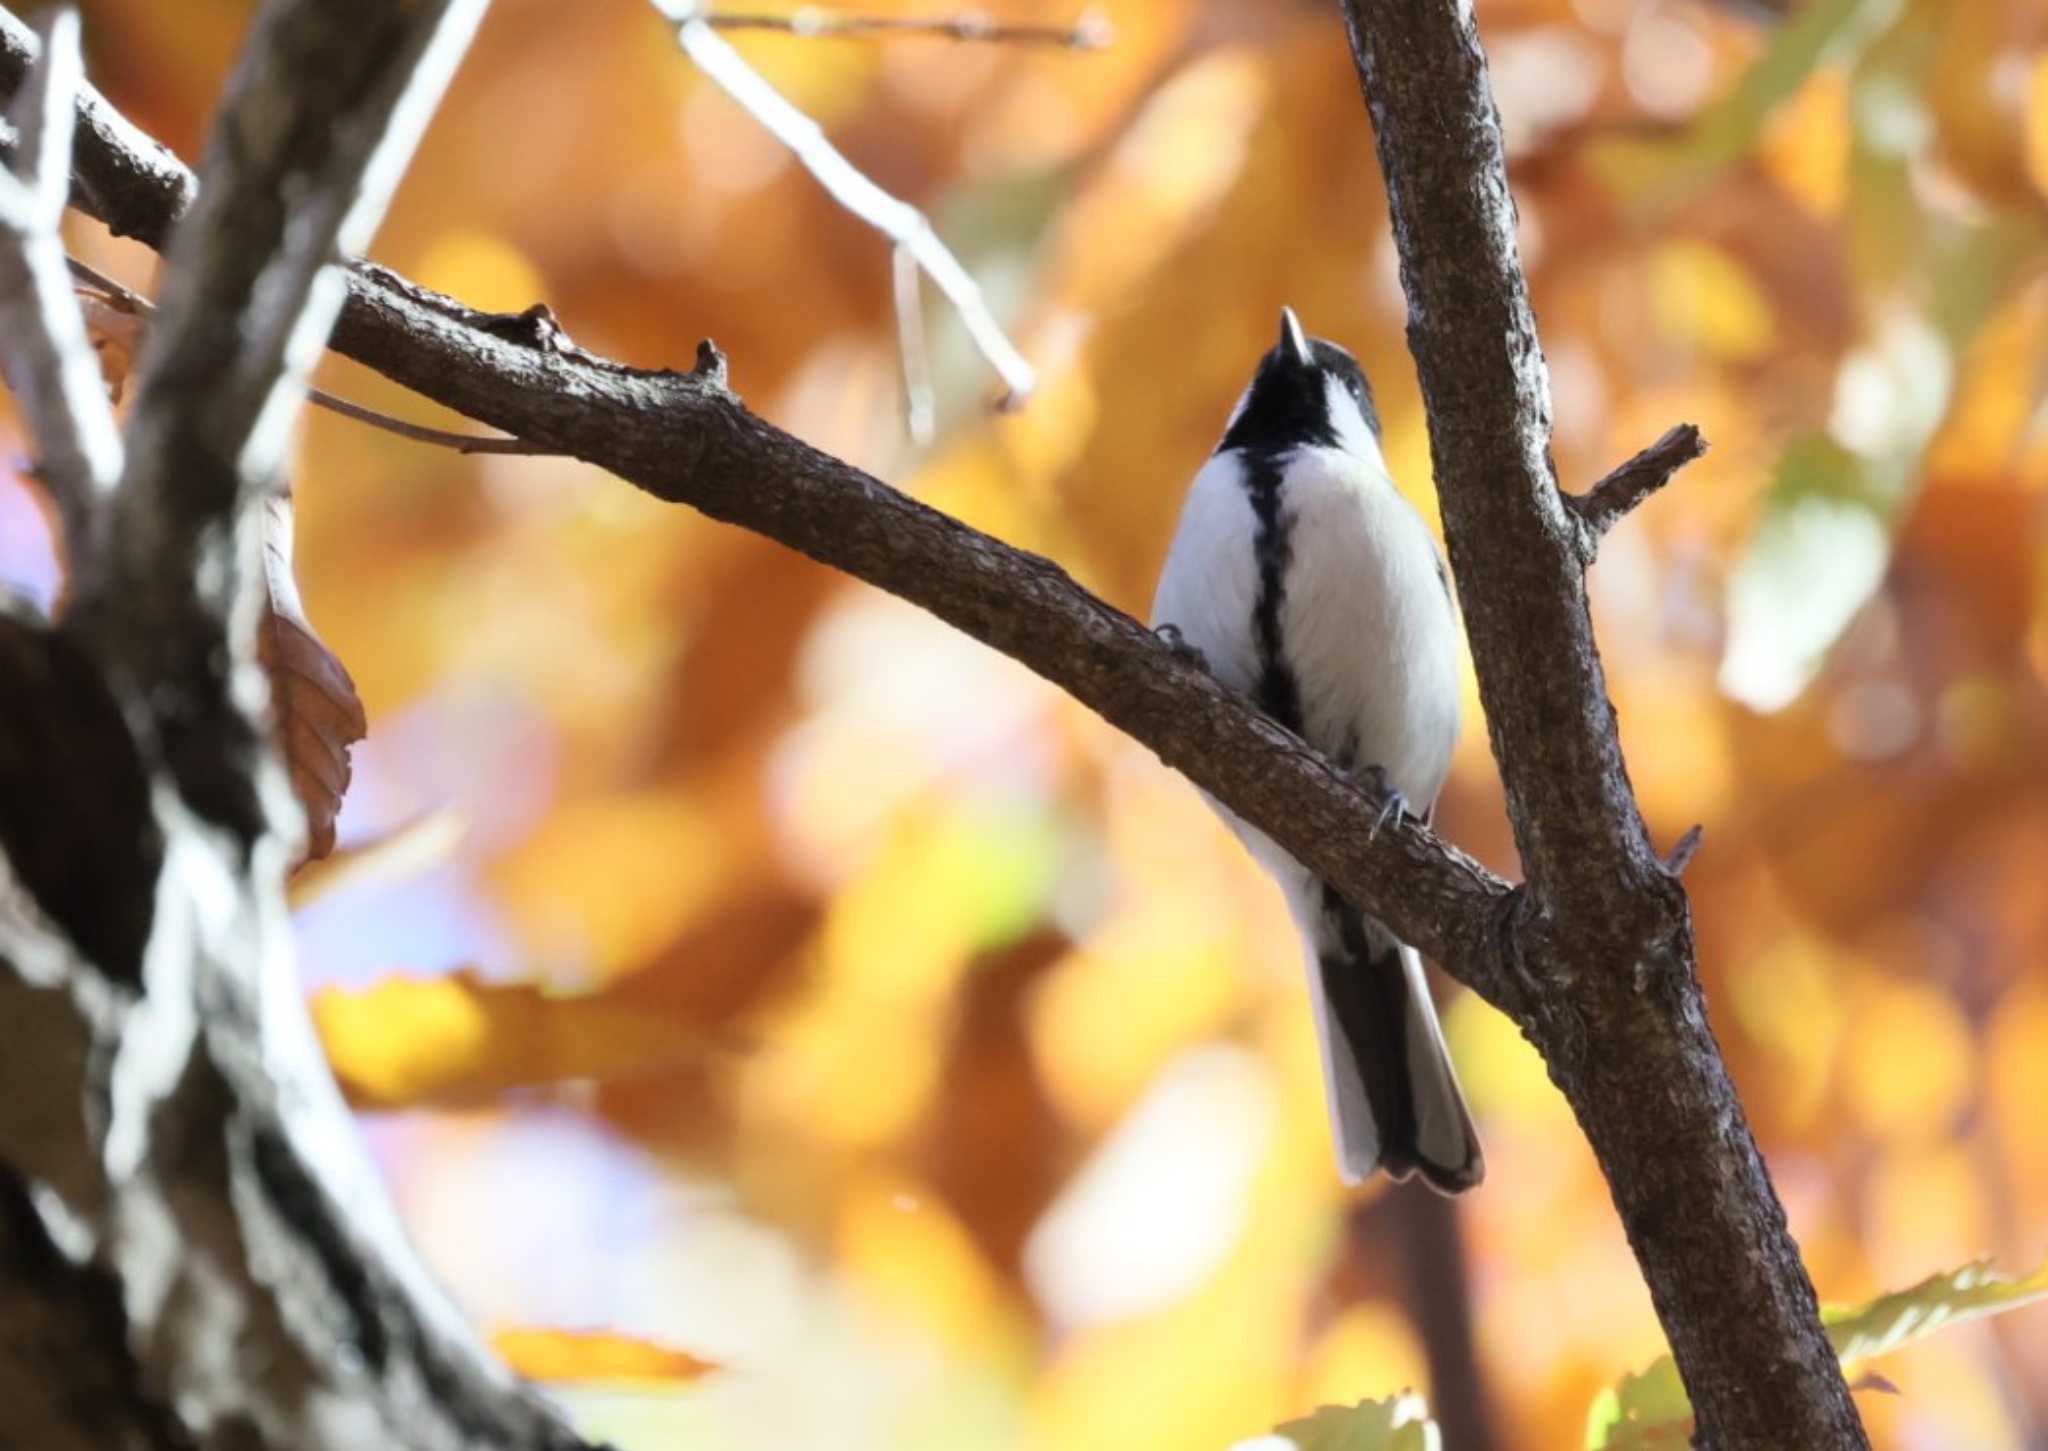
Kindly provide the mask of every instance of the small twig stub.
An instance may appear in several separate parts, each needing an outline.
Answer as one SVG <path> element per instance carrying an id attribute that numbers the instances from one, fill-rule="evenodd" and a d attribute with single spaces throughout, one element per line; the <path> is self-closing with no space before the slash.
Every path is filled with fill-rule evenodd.
<path id="1" fill-rule="evenodd" d="M 1702 456 L 1708 447 L 1698 427 L 1684 422 L 1671 428 L 1658 440 L 1617 467 L 1584 494 L 1569 499 L 1572 507 L 1595 541 L 1624 516 L 1671 480 L 1680 468 Z"/>

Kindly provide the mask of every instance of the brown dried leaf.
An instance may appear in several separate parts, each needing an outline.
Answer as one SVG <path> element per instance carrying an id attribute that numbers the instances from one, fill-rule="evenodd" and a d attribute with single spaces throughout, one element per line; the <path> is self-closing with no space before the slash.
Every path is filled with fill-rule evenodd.
<path id="1" fill-rule="evenodd" d="M 273 728 L 295 792 L 307 819 L 306 861 L 322 859 L 334 849 L 336 817 L 350 778 L 349 747 L 364 737 L 368 723 L 349 672 L 313 631 L 304 614 L 292 566 L 292 500 L 280 493 L 266 504 L 264 551 L 269 603 L 259 627 L 258 658 L 271 679 Z"/>
<path id="2" fill-rule="evenodd" d="M 111 400 L 117 406 L 122 402 L 126 384 L 141 344 L 146 321 L 143 314 L 96 291 L 81 289 L 78 294 L 91 343 L 98 358 Z"/>

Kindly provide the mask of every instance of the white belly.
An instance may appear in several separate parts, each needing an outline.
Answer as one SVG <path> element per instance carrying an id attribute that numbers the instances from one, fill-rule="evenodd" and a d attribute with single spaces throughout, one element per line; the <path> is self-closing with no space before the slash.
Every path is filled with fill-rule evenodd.
<path id="1" fill-rule="evenodd" d="M 1456 619 L 1427 527 L 1374 461 L 1333 449 L 1298 450 L 1288 465 L 1279 508 L 1291 549 L 1279 626 L 1282 648 L 1300 689 L 1305 739 L 1354 770 L 1379 764 L 1417 811 L 1428 808 L 1442 784 L 1460 725 Z M 1229 454 L 1214 457 L 1192 484 L 1153 607 L 1153 623 L 1172 623 L 1203 653 L 1221 682 L 1256 699 L 1262 653 L 1255 622 L 1261 579 L 1252 543 L 1259 527 L 1241 461 Z"/>
<path id="2" fill-rule="evenodd" d="M 1433 540 L 1419 516 L 1381 471 L 1348 454 L 1318 448 L 1295 455 L 1281 502 L 1293 555 L 1281 627 L 1285 650 L 1301 685 L 1304 738 L 1355 770 L 1378 764 L 1417 810 L 1427 809 L 1443 783 L 1460 724 L 1456 620 Z"/>

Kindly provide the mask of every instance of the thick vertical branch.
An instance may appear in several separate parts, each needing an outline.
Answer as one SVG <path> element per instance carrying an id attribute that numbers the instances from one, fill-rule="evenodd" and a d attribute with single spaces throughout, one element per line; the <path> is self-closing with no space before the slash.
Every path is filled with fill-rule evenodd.
<path id="1" fill-rule="evenodd" d="M 79 1254 L 119 1281 L 106 1334 L 135 1353 L 127 1389 L 168 1408 L 198 1447 L 342 1449 L 368 1445 L 563 1451 L 583 1445 L 488 1352 L 417 1261 L 327 1073 L 292 976 L 281 877 L 291 842 L 289 793 L 260 729 L 264 697 L 251 628 L 264 586 L 256 524 L 282 469 L 289 425 L 346 290 L 338 257 L 366 240 L 482 11 L 482 0 L 269 0 L 257 18 L 209 147 L 204 194 L 179 227 L 162 318 L 144 354 L 127 464 L 100 549 L 84 562 L 75 610 L 56 628 L 0 619 L 0 813 L 11 858 L 45 799 L 95 809 L 96 903 L 105 914 L 140 909 L 148 930 L 146 984 L 127 936 L 92 935 L 59 864 L 25 852 L 19 881 L 0 869 L 0 991 L 23 1030 L 0 1123 L 0 1157 L 62 1214 Z M 175 202 L 160 170 L 140 169 L 138 183 Z M 20 54 L 11 19 L 0 52 Z M 93 751 L 39 749 L 77 738 Z M 39 791 L 31 764 L 58 778 Z"/>
<path id="2" fill-rule="evenodd" d="M 99 1266 L 74 1263 L 52 1238 L 26 1181 L 0 1163 L 0 1444 L 54 1451 L 194 1451 L 191 1442 L 168 1409 L 148 1395 L 128 1344 L 119 1282 Z"/>
<path id="3" fill-rule="evenodd" d="M 209 181 L 169 248 L 167 285 L 138 366 L 128 469 L 114 506 L 107 551 L 81 575 L 75 618 L 120 685 L 149 702 L 158 745 L 191 806 L 253 840 L 264 828 L 257 797 L 263 692 L 251 661 L 258 580 L 255 498 L 279 484 L 290 426 L 344 294 L 337 258 L 366 241 L 483 10 L 485 0 L 440 0 L 432 4 L 270 5 L 260 14 L 211 139 L 204 168 Z"/>
<path id="4" fill-rule="evenodd" d="M 1455 0 L 1343 0 L 1385 176 L 1448 540 L 1460 586 L 1491 737 L 1529 882 L 1516 947 L 1532 985 L 1529 1029 L 1597 1151 L 1697 1413 L 1700 1444 L 1723 1451 L 1867 1446 L 1844 1380 L 1820 1329 L 1814 1295 L 1705 1018 L 1685 895 L 1652 848 L 1627 778 L 1588 613 L 1584 579 L 1589 519 L 1558 490 L 1551 459 L 1548 381 L 1519 262 L 1499 125 L 1470 4 Z"/>

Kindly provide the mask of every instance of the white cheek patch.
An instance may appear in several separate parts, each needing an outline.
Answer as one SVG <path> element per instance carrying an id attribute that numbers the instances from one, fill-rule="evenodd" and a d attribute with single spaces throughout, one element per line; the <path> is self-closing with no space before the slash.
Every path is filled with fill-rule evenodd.
<path id="1" fill-rule="evenodd" d="M 1377 438 L 1367 421 L 1359 404 L 1340 378 L 1331 373 L 1324 378 L 1327 416 L 1341 448 L 1359 457 L 1376 462 L 1383 462 Z"/>
<path id="2" fill-rule="evenodd" d="M 1239 396 L 1228 417 L 1222 435 L 1227 436 L 1240 420 L 1249 405 L 1255 384 L 1246 388 Z"/>

